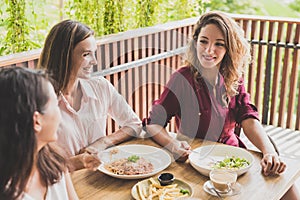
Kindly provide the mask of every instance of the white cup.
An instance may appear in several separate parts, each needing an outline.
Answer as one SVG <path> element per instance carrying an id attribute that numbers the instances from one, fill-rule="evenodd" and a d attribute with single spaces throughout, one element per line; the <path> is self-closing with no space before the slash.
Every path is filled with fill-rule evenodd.
<path id="1" fill-rule="evenodd" d="M 236 172 L 231 170 L 217 169 L 213 169 L 212 171 L 211 169 L 209 176 L 212 183 L 214 187 L 218 192 L 223 193 L 227 193 L 231 191 L 232 187 L 232 185 L 236 183 L 237 179 L 237 174 Z"/>

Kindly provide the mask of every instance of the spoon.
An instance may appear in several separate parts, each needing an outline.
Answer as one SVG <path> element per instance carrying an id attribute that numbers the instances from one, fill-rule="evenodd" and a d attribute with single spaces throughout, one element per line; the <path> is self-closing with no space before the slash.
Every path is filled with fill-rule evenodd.
<path id="1" fill-rule="evenodd" d="M 212 184 L 207 184 L 208 189 L 214 192 L 218 197 L 218 199 L 222 199 L 223 200 L 223 198 L 220 194 L 214 187 Z"/>
<path id="2" fill-rule="evenodd" d="M 199 155 L 200 155 L 202 156 L 198 158 L 201 159 L 208 159 L 212 161 L 213 163 L 214 164 L 215 164 L 222 161 L 218 160 L 217 160 L 213 157 L 209 156 L 205 156 L 200 152 L 198 152 L 194 150 L 188 150 L 191 152 L 195 153 Z"/>

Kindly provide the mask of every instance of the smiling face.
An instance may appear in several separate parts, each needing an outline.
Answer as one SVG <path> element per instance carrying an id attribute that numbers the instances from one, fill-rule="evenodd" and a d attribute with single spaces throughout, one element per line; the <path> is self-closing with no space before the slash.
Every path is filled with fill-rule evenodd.
<path id="1" fill-rule="evenodd" d="M 78 43 L 74 49 L 74 51 L 72 55 L 72 64 L 74 68 L 74 72 L 78 74 L 74 75 L 79 78 L 83 78 L 85 79 L 90 78 L 91 74 L 93 71 L 93 65 L 97 65 L 97 59 L 96 61 L 95 53 L 97 49 L 96 42 L 94 36 L 91 36 Z"/>
<path id="2" fill-rule="evenodd" d="M 198 58 L 202 67 L 208 69 L 220 66 L 221 62 L 224 57 L 226 53 L 225 41 L 224 36 L 221 31 L 216 25 L 212 24 L 208 24 L 202 28 L 198 36 L 197 43 L 196 42 L 197 56 Z"/>

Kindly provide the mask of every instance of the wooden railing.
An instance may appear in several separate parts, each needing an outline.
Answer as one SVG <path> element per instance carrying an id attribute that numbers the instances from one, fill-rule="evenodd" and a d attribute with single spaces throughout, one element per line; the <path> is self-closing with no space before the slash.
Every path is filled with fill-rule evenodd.
<path id="1" fill-rule="evenodd" d="M 248 90 L 253 98 L 255 103 L 262 114 L 262 123 L 269 124 L 299 130 L 300 126 L 299 116 L 300 112 L 299 95 L 299 74 L 300 60 L 299 56 L 300 48 L 300 19 L 288 19 L 278 18 L 245 16 L 241 17 L 236 16 L 236 19 L 246 32 L 246 36 L 252 44 L 252 50 L 253 62 L 249 68 L 248 73 Z"/>
<path id="2" fill-rule="evenodd" d="M 184 58 L 185 46 L 192 33 L 194 25 L 198 18 L 191 18 L 180 21 L 125 32 L 104 37 L 97 40 L 97 55 L 98 63 L 94 69 L 94 76 L 102 75 L 110 80 L 133 108 L 141 119 L 147 116 L 153 100 L 157 99 L 162 91 L 165 84 L 173 71 L 183 65 Z M 264 124 L 279 126 L 296 130 L 300 130 L 300 106 L 298 93 L 300 89 L 298 81 L 300 77 L 299 71 L 300 63 L 299 55 L 300 47 L 299 41 L 300 37 L 300 20 L 287 18 L 264 17 L 244 15 L 232 15 L 245 31 L 245 35 L 252 46 L 252 51 L 253 61 L 245 75 L 248 92 L 251 94 L 252 100 L 259 110 Z M 0 67 L 10 65 L 23 66 L 33 68 L 35 67 L 39 56 L 40 50 L 26 52 L 9 56 L 0 57 Z M 113 121 L 109 119 L 108 126 L 108 133 L 115 130 L 117 128 Z M 173 125 L 169 127 L 169 131 L 176 131 Z"/>

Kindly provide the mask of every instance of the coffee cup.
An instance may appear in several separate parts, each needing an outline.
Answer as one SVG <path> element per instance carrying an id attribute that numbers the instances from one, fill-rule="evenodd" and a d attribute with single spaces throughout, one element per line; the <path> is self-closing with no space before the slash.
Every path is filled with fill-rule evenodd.
<path id="1" fill-rule="evenodd" d="M 212 183 L 214 187 L 218 192 L 223 193 L 227 193 L 231 191 L 232 187 L 232 185 L 236 183 L 237 179 L 237 174 L 235 171 L 222 169 L 213 169 L 212 171 L 211 169 L 209 176 Z"/>

